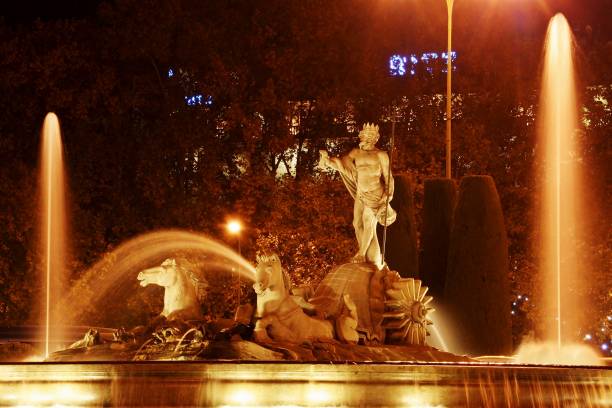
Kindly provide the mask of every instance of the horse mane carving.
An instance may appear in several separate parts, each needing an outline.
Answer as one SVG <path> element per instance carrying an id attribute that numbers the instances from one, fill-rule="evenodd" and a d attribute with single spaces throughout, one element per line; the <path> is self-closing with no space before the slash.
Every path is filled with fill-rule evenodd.
<path id="1" fill-rule="evenodd" d="M 139 273 L 137 278 L 140 282 L 141 286 L 145 287 L 152 284 L 164 287 L 164 308 L 160 315 L 165 317 L 169 320 L 181 319 L 182 320 L 197 320 L 201 318 L 201 313 L 197 290 L 196 283 L 187 269 L 180 264 L 173 258 L 167 259 L 159 266 L 143 270 Z"/>
<path id="2" fill-rule="evenodd" d="M 283 283 L 286 290 L 289 291 L 291 288 L 291 279 L 289 275 L 285 269 L 281 267 L 281 262 L 279 256 L 275 253 L 261 253 L 256 255 L 256 261 L 258 266 L 261 265 L 266 267 L 270 267 L 278 269 L 282 273 Z"/>

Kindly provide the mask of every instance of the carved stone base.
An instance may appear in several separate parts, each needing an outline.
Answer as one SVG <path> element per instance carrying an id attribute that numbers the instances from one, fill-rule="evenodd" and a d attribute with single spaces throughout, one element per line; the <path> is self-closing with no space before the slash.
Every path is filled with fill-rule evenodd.
<path id="1" fill-rule="evenodd" d="M 51 354 L 47 361 L 132 361 L 136 355 L 136 361 L 167 360 L 228 360 L 251 361 L 356 362 L 463 362 L 475 361 L 468 357 L 455 355 L 426 346 L 396 346 L 392 345 L 376 346 L 367 346 L 344 344 L 336 342 L 318 342 L 300 345 L 280 343 L 261 345 L 245 340 L 233 341 L 203 341 L 182 349 L 179 353 L 175 353 L 175 344 L 158 344 L 138 350 L 132 347 L 121 350 L 111 344 L 98 345 L 86 348 L 65 350 Z"/>

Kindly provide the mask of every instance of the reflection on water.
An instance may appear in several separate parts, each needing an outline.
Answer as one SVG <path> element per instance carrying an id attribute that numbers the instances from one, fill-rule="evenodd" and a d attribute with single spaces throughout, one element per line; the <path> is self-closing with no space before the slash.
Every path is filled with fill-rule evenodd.
<path id="1" fill-rule="evenodd" d="M 80 406 L 95 405 L 101 402 L 98 395 L 91 390 L 92 386 L 88 386 L 69 384 L 53 384 L 39 384 L 32 386 L 25 384 L 18 385 L 8 392 L 2 394 L 0 404 L 4 405 L 29 406 Z"/>
<path id="2" fill-rule="evenodd" d="M 551 406 L 602 407 L 612 404 L 612 378 L 610 369 L 587 367 L 540 367 L 487 365 L 351 364 L 232 363 L 152 362 L 154 363 L 76 364 L 61 363 L 0 365 L 0 406 L 233 406 L 344 406 L 473 407 L 524 406 L 547 407 Z"/>

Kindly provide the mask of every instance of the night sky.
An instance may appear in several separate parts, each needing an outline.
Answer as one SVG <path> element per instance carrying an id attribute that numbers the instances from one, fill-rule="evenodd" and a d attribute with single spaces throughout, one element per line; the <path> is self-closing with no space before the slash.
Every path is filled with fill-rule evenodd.
<path id="1" fill-rule="evenodd" d="M 588 25 L 603 31 L 605 36 L 612 40 L 612 0 L 455 0 L 455 9 L 462 7 L 469 7 L 469 2 L 479 8 L 504 6 L 511 7 L 515 18 L 521 19 L 526 17 L 521 9 L 532 12 L 534 7 L 541 10 L 542 18 L 560 11 L 566 14 L 571 24 L 582 28 Z M 26 22 L 38 19 L 48 20 L 68 18 L 81 18 L 95 15 L 97 7 L 104 1 L 96 0 L 67 0 L 45 1 L 21 0 L 19 1 L 3 1 L 0 7 L 0 14 L 7 22 L 12 23 Z M 443 8 L 444 0 L 371 0 L 383 4 L 392 1 L 400 3 L 413 3 L 421 1 L 428 3 L 428 7 L 432 7 L 432 2 L 438 1 Z M 260 3 L 265 4 L 265 0 Z"/>
<path id="2" fill-rule="evenodd" d="M 97 7 L 103 1 L 95 0 L 57 0 L 53 1 L 41 0 L 36 1 L 28 0 L 22 0 L 20 1 L 3 1 L 0 6 L 1 14 L 8 22 L 26 22 L 38 19 L 47 20 L 70 18 L 80 18 L 95 15 Z"/>

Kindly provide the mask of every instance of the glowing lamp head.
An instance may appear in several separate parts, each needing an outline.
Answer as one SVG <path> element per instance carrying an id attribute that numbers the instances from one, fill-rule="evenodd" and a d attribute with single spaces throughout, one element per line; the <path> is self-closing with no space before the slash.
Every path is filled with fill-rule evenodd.
<path id="1" fill-rule="evenodd" d="M 240 233 L 242 229 L 242 226 L 240 222 L 236 220 L 232 220 L 227 223 L 227 229 L 230 234 L 232 234 L 236 235 Z"/>

